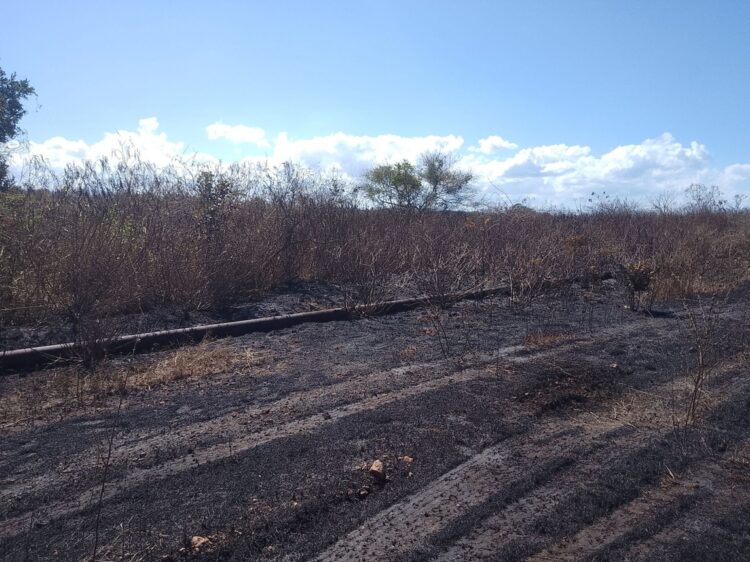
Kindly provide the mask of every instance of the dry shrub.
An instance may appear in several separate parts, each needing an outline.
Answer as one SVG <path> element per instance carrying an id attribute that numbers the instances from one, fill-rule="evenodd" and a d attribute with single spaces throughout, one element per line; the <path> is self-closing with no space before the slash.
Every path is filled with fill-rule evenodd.
<path id="1" fill-rule="evenodd" d="M 585 212 L 541 212 L 515 206 L 468 212 L 444 212 L 365 208 L 340 179 L 289 164 L 273 168 L 253 166 L 214 167 L 176 162 L 172 167 L 157 169 L 133 157 L 117 165 L 104 161 L 70 167 L 61 175 L 40 166 L 25 182 L 25 190 L 0 194 L 0 327 L 64 321 L 83 342 L 92 339 L 90 327 L 125 314 L 164 311 L 188 316 L 191 311 L 207 310 L 222 314 L 233 304 L 257 298 L 263 292 L 301 279 L 344 286 L 350 304 L 370 303 L 396 294 L 421 293 L 436 297 L 459 290 L 502 284 L 510 285 L 514 301 L 525 305 L 549 285 L 573 279 L 589 284 L 616 273 L 623 265 L 642 262 L 654 268 L 647 298 L 667 301 L 690 293 L 726 290 L 750 275 L 750 214 L 722 209 L 642 211 L 617 200 Z"/>
<path id="2" fill-rule="evenodd" d="M 657 265 L 654 283 L 656 292 L 659 298 L 688 298 L 698 294 L 725 294 L 750 277 L 750 227 L 747 215 L 732 216 L 734 224 L 724 229 L 718 230 L 711 228 L 710 223 L 700 223 L 701 217 L 694 217 L 697 223 L 691 231 L 680 235 L 670 252 L 661 252 L 657 257 Z"/>
<path id="3" fill-rule="evenodd" d="M 638 310 L 642 308 L 650 309 L 651 302 L 644 303 L 643 294 L 650 289 L 652 280 L 654 273 L 654 267 L 643 261 L 637 261 L 637 262 L 626 264 L 623 269 L 625 284 L 631 310 Z"/>

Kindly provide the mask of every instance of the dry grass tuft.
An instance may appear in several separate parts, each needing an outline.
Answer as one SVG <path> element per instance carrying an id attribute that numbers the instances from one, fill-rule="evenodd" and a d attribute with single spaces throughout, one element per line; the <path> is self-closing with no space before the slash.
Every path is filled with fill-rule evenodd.
<path id="1" fill-rule="evenodd" d="M 148 364 L 137 367 L 128 377 L 128 388 L 150 388 L 157 385 L 188 379 L 202 378 L 244 367 L 253 366 L 258 366 L 265 361 L 266 355 L 250 350 L 241 351 L 231 348 L 226 344 L 215 342 L 205 341 L 195 346 L 182 347 L 157 360 L 152 364 Z"/>
<path id="2" fill-rule="evenodd" d="M 83 364 L 39 372 L 27 377 L 11 377 L 3 381 L 0 390 L 0 428 L 8 428 L 26 423 L 30 424 L 55 418 L 60 419 L 93 408 L 108 408 L 111 397 L 118 396 L 137 390 L 150 390 L 164 384 L 213 376 L 241 369 L 256 369 L 268 361 L 267 354 L 251 350 L 239 350 L 223 342 L 204 341 L 194 346 L 188 346 L 147 356 L 141 356 L 127 361 L 120 359 L 105 360 L 99 364 L 94 372 L 87 370 Z"/>
<path id="3" fill-rule="evenodd" d="M 419 356 L 419 349 L 414 345 L 410 345 L 400 349 L 394 351 L 393 355 L 395 360 L 400 363 L 407 363 L 415 361 Z"/>
<path id="4" fill-rule="evenodd" d="M 530 347 L 549 347 L 574 340 L 574 336 L 570 334 L 554 334 L 537 333 L 533 334 L 528 334 L 524 339 L 524 345 Z"/>

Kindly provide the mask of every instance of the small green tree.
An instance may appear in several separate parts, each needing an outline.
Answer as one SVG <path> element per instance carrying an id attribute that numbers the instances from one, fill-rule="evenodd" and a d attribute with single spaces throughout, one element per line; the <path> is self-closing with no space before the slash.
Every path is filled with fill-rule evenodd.
<path id="1" fill-rule="evenodd" d="M 19 126 L 19 122 L 26 112 L 22 101 L 35 94 L 35 90 L 26 79 L 17 79 L 15 72 L 9 76 L 0 67 L 0 191 L 9 189 L 12 185 L 7 158 L 7 150 L 4 145 L 9 141 L 17 137 L 22 131 Z"/>
<path id="2" fill-rule="evenodd" d="M 406 160 L 393 164 L 384 164 L 376 166 L 367 172 L 361 189 L 368 198 L 378 206 L 416 210 L 446 210 L 456 208 L 466 204 L 471 199 L 471 183 L 474 178 L 472 172 L 456 169 L 455 161 L 450 155 L 439 152 L 428 152 L 420 156 L 417 166 Z"/>
<path id="3" fill-rule="evenodd" d="M 12 179 L 10 175 L 9 166 L 2 152 L 0 152 L 0 193 L 7 191 L 12 188 L 13 184 Z"/>

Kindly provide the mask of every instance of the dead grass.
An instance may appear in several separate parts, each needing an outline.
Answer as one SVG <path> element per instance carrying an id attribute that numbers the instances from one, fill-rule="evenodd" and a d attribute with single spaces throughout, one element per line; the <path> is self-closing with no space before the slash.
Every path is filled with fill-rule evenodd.
<path id="1" fill-rule="evenodd" d="M 725 290 L 750 276 L 750 213 L 717 209 L 699 212 L 682 209 L 649 213 L 623 204 L 574 213 L 495 208 L 474 212 L 419 212 L 366 208 L 334 178 L 289 164 L 275 169 L 256 168 L 155 170 L 136 160 L 115 169 L 100 161 L 72 168 L 62 177 L 43 169 L 29 179 L 25 190 L 0 194 L 0 327 L 62 320 L 83 340 L 101 336 L 103 323 L 122 314 L 139 314 L 159 308 L 182 313 L 208 309 L 219 310 L 264 291 L 301 278 L 348 287 L 347 306 L 379 300 L 392 284 L 432 296 L 483 286 L 505 284 L 511 286 L 514 298 L 524 302 L 555 281 L 575 279 L 592 282 L 629 264 L 646 264 L 649 275 L 638 269 L 633 290 L 660 301 L 695 292 Z"/>
<path id="2" fill-rule="evenodd" d="M 4 381 L 0 401 L 0 429 L 7 429 L 15 426 L 42 422 L 53 419 L 60 419 L 92 409 L 109 408 L 115 397 L 129 394 L 135 391 L 147 391 L 158 386 L 181 381 L 199 379 L 233 371 L 256 372 L 269 360 L 267 354 L 249 350 L 238 350 L 225 343 L 206 340 L 196 345 L 134 358 L 104 360 L 92 373 L 82 365 L 77 365 L 42 371 L 26 377 L 10 377 Z"/>
<path id="3" fill-rule="evenodd" d="M 537 348 L 550 347 L 575 340 L 575 336 L 568 334 L 535 333 L 534 333 L 532 334 L 528 334 L 524 339 L 524 345 L 528 347 L 533 347 Z"/>
<path id="4" fill-rule="evenodd" d="M 179 348 L 157 361 L 152 365 L 139 366 L 128 377 L 128 387 L 133 388 L 150 388 L 157 385 L 188 379 L 201 378 L 237 369 L 243 367 L 256 367 L 261 365 L 266 361 L 266 356 L 250 350 L 238 350 L 220 342 L 203 342 L 195 346 Z"/>
<path id="5" fill-rule="evenodd" d="M 414 345 L 410 345 L 401 349 L 395 350 L 393 354 L 395 360 L 399 363 L 403 363 L 407 364 L 415 361 L 419 356 L 419 349 Z"/>

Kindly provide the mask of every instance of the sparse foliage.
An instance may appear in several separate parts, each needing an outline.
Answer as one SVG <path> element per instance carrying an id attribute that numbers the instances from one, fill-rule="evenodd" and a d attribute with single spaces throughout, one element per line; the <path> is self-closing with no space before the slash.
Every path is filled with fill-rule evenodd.
<path id="1" fill-rule="evenodd" d="M 427 295 L 436 298 L 449 291 L 508 284 L 514 304 L 527 304 L 545 288 L 572 281 L 588 285 L 621 272 L 620 264 L 648 264 L 648 271 L 637 269 L 619 278 L 634 297 L 646 292 L 648 303 L 730 288 L 749 276 L 750 267 L 750 215 L 743 212 L 694 213 L 685 208 L 651 212 L 621 206 L 594 213 L 542 212 L 516 207 L 470 212 L 415 211 L 419 207 L 362 208 L 340 180 L 291 164 L 274 168 L 253 166 L 213 167 L 175 163 L 172 167 L 157 169 L 135 158 L 116 164 L 104 161 L 71 166 L 61 175 L 43 167 L 32 168 L 25 191 L 0 194 L 0 328 L 37 322 L 56 323 L 64 329 L 58 341 L 77 341 L 94 361 L 101 355 L 98 342 L 121 334 L 118 318 L 165 311 L 189 324 L 192 314 L 201 310 L 230 315 L 234 304 L 255 299 L 260 293 L 299 280 L 336 284 L 347 294 L 347 304 L 369 303 L 388 297 Z M 465 185 L 466 174 L 449 181 L 451 166 L 439 159 L 421 170 L 419 187 L 431 193 L 440 185 Z M 166 327 L 152 319 L 141 331 Z M 402 172 L 414 175 L 419 169 L 403 166 Z"/>
<path id="2" fill-rule="evenodd" d="M 14 139 L 22 132 L 19 125 L 21 119 L 26 113 L 23 103 L 27 98 L 35 94 L 35 90 L 26 79 L 18 79 L 15 73 L 8 76 L 4 70 L 0 67 L 0 192 L 9 189 L 12 185 L 7 162 L 7 150 L 2 146 L 9 141 Z"/>
<path id="3" fill-rule="evenodd" d="M 378 206 L 414 210 L 446 210 L 460 208 L 468 202 L 470 197 L 470 185 L 474 177 L 471 172 L 457 169 L 454 159 L 448 154 L 436 152 L 422 154 L 416 166 L 406 160 L 393 164 L 383 164 L 375 167 L 366 174 L 362 188 L 366 196 Z"/>

